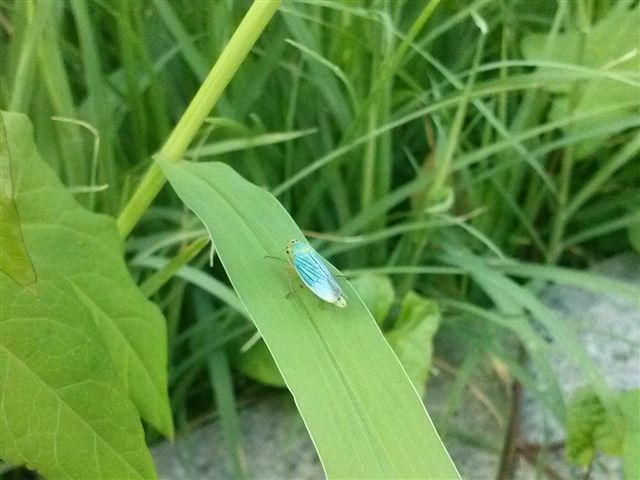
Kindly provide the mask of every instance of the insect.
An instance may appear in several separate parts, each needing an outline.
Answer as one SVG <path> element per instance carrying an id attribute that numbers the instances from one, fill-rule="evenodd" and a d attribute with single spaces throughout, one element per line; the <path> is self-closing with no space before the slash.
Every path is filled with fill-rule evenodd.
<path id="1" fill-rule="evenodd" d="M 323 259 L 307 242 L 295 240 L 291 240 L 286 247 L 286 251 L 290 265 L 308 289 L 321 299 L 340 308 L 344 308 L 347 303 L 341 288 L 326 266 Z"/>

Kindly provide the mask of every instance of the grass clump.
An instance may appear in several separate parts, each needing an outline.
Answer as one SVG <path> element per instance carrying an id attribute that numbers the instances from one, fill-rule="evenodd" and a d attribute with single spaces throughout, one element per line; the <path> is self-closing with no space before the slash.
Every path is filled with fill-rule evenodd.
<path id="1" fill-rule="evenodd" d="M 122 2 L 42 1 L 0 2 L 2 25 L 2 109 L 28 114 L 35 127 L 37 147 L 83 207 L 118 218 L 130 267 L 145 293 L 163 309 L 168 331 L 170 396 L 178 432 L 187 430 L 215 413 L 221 415 L 237 476 L 246 474 L 235 414 L 236 402 L 257 386 L 233 369 L 233 355 L 256 331 L 218 264 L 208 269 L 207 231 L 163 184 L 164 177 L 151 158 L 156 153 L 165 160 L 220 161 L 276 196 L 321 253 L 350 277 L 381 275 L 380 285 L 393 284 L 393 299 L 377 322 L 399 344 L 395 328 L 404 299 L 417 297 L 437 303 L 442 316 L 435 339 L 436 365 L 451 365 L 456 377 L 444 417 L 435 419 L 442 432 L 455 435 L 448 422 L 457 410 L 465 408 L 462 391 L 476 388 L 485 368 L 514 392 L 522 385 L 538 398 L 557 421 L 565 422 L 565 399 L 549 362 L 549 351 L 564 354 L 583 370 L 602 408 L 615 408 L 615 399 L 564 319 L 537 299 L 544 282 L 576 284 L 633 298 L 638 292 L 630 286 L 579 271 L 602 259 L 640 245 L 640 104 L 640 46 L 633 26 L 640 24 L 640 7 L 632 2 L 434 1 L 284 1 L 256 43 L 241 44 L 249 56 L 231 51 L 224 80 L 219 70 L 208 73 L 251 4 L 247 2 L 133 1 Z M 516 394 L 489 398 L 488 405 L 503 405 L 500 434 L 513 443 L 507 421 L 518 412 Z M 212 83 L 218 94 L 192 102 L 199 85 Z M 514 450 L 502 449 L 504 470 Z M 269 355 L 260 355 L 260 368 L 271 362 Z M 199 341 L 204 331 L 216 341 Z"/>

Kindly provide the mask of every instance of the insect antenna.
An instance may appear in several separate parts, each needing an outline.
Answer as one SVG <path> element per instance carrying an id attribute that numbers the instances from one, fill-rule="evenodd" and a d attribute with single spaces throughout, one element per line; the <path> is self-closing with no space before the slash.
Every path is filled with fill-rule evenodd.
<path id="1" fill-rule="evenodd" d="M 286 263 L 288 263 L 288 261 L 280 257 L 268 255 L 266 255 L 262 258 L 267 259 L 277 260 Z"/>

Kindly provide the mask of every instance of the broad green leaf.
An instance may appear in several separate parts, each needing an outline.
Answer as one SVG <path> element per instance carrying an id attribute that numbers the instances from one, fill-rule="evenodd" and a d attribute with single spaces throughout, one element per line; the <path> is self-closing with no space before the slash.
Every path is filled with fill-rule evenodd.
<path id="1" fill-rule="evenodd" d="M 620 101 L 631 100 L 638 97 L 637 74 L 640 68 L 640 37 L 637 32 L 637 26 L 640 22 L 640 5 L 633 6 L 632 2 L 621 2 L 609 12 L 608 16 L 593 26 L 585 34 L 576 28 L 570 29 L 550 41 L 547 34 L 531 34 L 523 37 L 522 48 L 525 59 L 585 66 L 611 73 L 635 74 L 636 86 L 616 79 L 595 76 L 576 87 L 575 93 L 571 91 L 572 84 L 549 84 L 546 88 L 562 95 L 554 101 L 550 114 L 551 120 L 557 120 L 574 114 L 580 115 L 603 110 L 608 106 Z M 639 110 L 637 105 L 631 108 L 596 116 L 573 123 L 567 127 L 568 131 L 587 130 L 594 127 L 614 122 L 628 116 L 637 115 Z M 601 140 L 588 140 L 580 143 L 577 153 L 579 157 L 589 155 L 600 144 Z M 553 71 L 554 67 L 541 67 L 540 71 L 547 72 Z"/>
<path id="2" fill-rule="evenodd" d="M 590 463 L 596 450 L 612 456 L 622 457 L 624 465 L 624 478 L 630 480 L 639 478 L 640 470 L 640 463 L 638 459 L 638 452 L 640 448 L 640 389 L 623 392 L 618 395 L 616 409 L 612 412 L 607 412 L 594 391 L 586 388 L 577 391 L 569 404 L 567 414 L 567 431 L 566 454 L 568 459 L 574 463 L 583 466 Z"/>
<path id="3" fill-rule="evenodd" d="M 219 163 L 172 163 L 159 159 L 160 165 L 179 196 L 203 221 L 211 235 L 221 261 L 235 289 L 261 334 L 291 392 L 318 451 L 328 478 L 459 478 L 456 470 L 442 445 L 421 401 L 377 326 L 351 286 L 343 279 L 338 279 L 350 301 L 344 310 L 321 302 L 307 290 L 298 290 L 288 299 L 289 285 L 287 269 L 283 263 L 263 258 L 267 255 L 284 257 L 284 249 L 290 238 L 303 239 L 301 231 L 273 196 L 241 178 L 229 166 Z"/>
<path id="4" fill-rule="evenodd" d="M 580 466 L 585 466 L 589 464 L 594 457 L 595 449 L 595 442 L 593 437 L 595 426 L 603 421 L 604 409 L 597 396 L 593 392 L 586 390 L 577 392 L 567 406 L 566 426 L 567 438 L 565 452 L 568 460 Z"/>
<path id="5" fill-rule="evenodd" d="M 388 313 L 394 298 L 394 289 L 390 279 L 386 276 L 369 274 L 365 274 L 353 279 L 351 283 L 361 299 L 378 324 L 382 326 Z"/>
<path id="6" fill-rule="evenodd" d="M 25 246 L 14 196 L 11 171 L 11 159 L 8 147 L 8 140 L 3 120 L 0 116 L 0 217 L 1 221 L 0 236 L 0 270 L 10 277 L 21 286 L 32 288 L 37 280 L 34 268 Z"/>
<path id="7" fill-rule="evenodd" d="M 436 303 L 419 295 L 411 290 L 403 299 L 399 316 L 392 330 L 385 335 L 387 339 L 406 371 L 418 392 L 424 391 L 432 358 L 433 344 L 433 337 L 438 328 L 440 320 L 440 313 Z"/>
<path id="8" fill-rule="evenodd" d="M 567 407 L 566 427 L 567 437 L 565 452 L 568 459 L 577 465 L 586 466 L 591 462 L 597 449 L 609 455 L 622 456 L 625 431 L 623 416 L 619 411 L 607 412 L 604 406 L 595 392 L 589 388 L 583 388 L 575 393 Z"/>
<path id="9" fill-rule="evenodd" d="M 36 152 L 29 120 L 24 115 L 2 113 L 9 141 L 7 147 L 12 163 L 13 194 L 26 250 L 33 263 L 37 280 L 31 290 L 1 272 L 1 392 L 0 446 L 2 459 L 14 464 L 25 463 L 48 477 L 93 478 L 148 478 L 154 475 L 138 414 L 163 433 L 173 435 L 166 383 L 166 332 L 161 312 L 141 294 L 130 277 L 123 260 L 123 246 L 112 218 L 84 211 L 75 201 Z"/>

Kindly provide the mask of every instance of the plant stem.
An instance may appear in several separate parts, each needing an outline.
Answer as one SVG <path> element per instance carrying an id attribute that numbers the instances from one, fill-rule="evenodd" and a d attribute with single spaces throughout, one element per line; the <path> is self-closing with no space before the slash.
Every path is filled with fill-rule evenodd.
<path id="1" fill-rule="evenodd" d="M 567 210 L 567 206 L 570 200 L 571 182 L 573 171 L 573 167 L 575 160 L 575 145 L 571 144 L 565 151 L 562 160 L 560 173 L 559 200 L 556 214 L 553 220 L 551 235 L 547 257 L 548 263 L 554 264 L 558 262 L 563 251 L 563 247 L 562 243 L 566 227 L 570 219 Z M 578 15 L 578 28 L 580 32 L 578 47 L 578 59 L 581 63 L 584 59 L 586 47 L 588 28 L 584 21 L 580 21 L 582 16 Z M 582 90 L 579 83 L 575 83 L 571 89 L 569 99 L 569 106 L 571 114 L 574 114 L 579 101 L 579 96 Z M 583 2 L 578 2 L 578 11 L 583 6 Z M 573 132 L 576 126 L 572 125 L 569 130 Z"/>
<path id="2" fill-rule="evenodd" d="M 170 280 L 177 271 L 192 260 L 195 256 L 203 250 L 210 240 L 208 236 L 199 238 L 195 240 L 184 248 L 174 257 L 160 269 L 147 278 L 144 282 L 140 284 L 140 289 L 145 296 L 149 297 L 159 290 L 166 282 Z"/>
<path id="3" fill-rule="evenodd" d="M 518 440 L 521 417 L 522 387 L 520 381 L 514 380 L 511 388 L 510 409 L 509 421 L 503 444 L 503 448 L 501 453 L 499 470 L 496 478 L 499 480 L 508 480 L 512 478 L 515 471 Z M 520 347 L 520 356 L 523 357 L 523 351 Z"/>
<path id="4" fill-rule="evenodd" d="M 280 4 L 280 0 L 256 0 L 248 11 L 176 126 L 157 155 L 172 161 L 178 161 L 187 149 L 216 103 L 272 17 Z M 117 220 L 120 233 L 124 238 L 129 234 L 165 183 L 165 177 L 155 162 L 150 168 Z"/>

